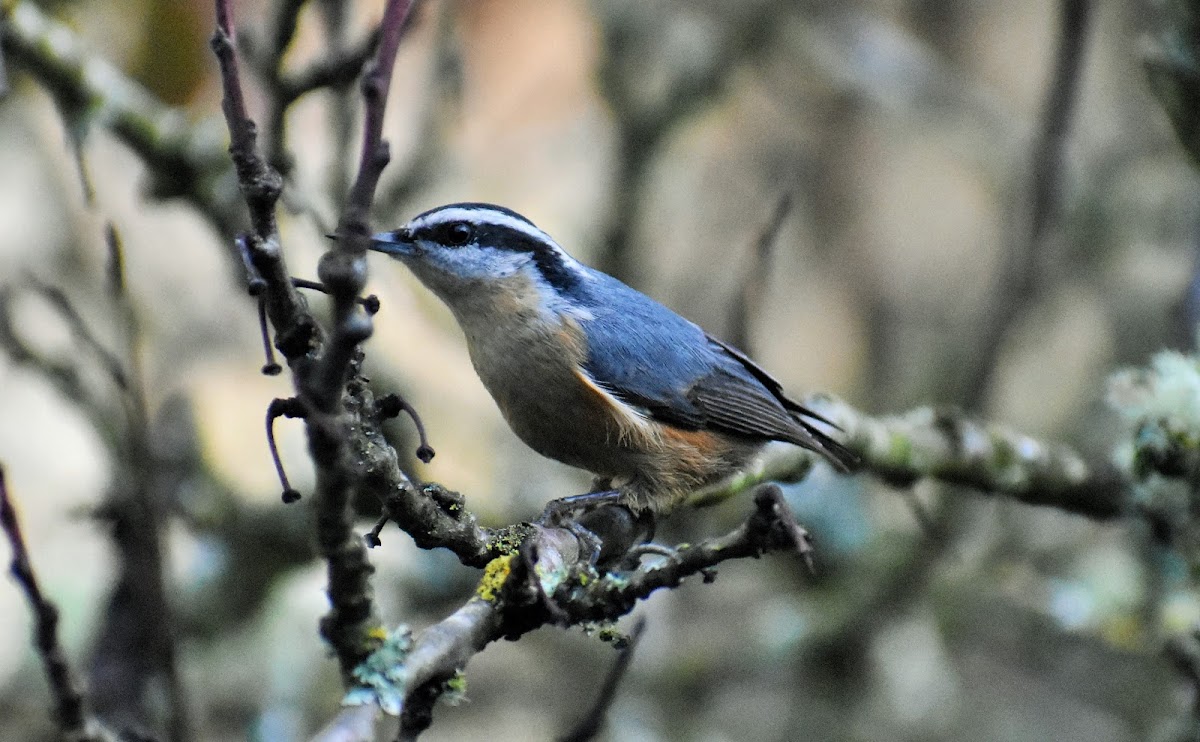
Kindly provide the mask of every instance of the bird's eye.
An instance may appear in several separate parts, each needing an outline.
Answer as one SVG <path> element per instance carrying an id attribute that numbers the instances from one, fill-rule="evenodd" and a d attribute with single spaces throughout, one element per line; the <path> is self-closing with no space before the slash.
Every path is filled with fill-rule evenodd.
<path id="1" fill-rule="evenodd" d="M 474 235 L 474 231 L 469 223 L 463 222 L 457 222 L 447 225 L 443 232 L 443 243 L 450 246 L 462 246 L 468 244 L 472 239 Z"/>

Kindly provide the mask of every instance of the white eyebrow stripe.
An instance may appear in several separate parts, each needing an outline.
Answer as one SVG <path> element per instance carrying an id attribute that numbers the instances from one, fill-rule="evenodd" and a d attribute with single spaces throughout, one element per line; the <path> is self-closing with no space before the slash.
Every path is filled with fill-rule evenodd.
<path id="1" fill-rule="evenodd" d="M 557 242 L 541 229 L 523 220 L 493 209 L 455 207 L 438 210 L 416 219 L 411 223 L 414 229 L 436 224 L 460 221 L 504 227 L 531 237 L 548 245 L 567 262 L 577 264 L 576 260 L 561 247 Z"/>
<path id="2" fill-rule="evenodd" d="M 542 241 L 558 246 L 544 231 L 526 222 L 495 210 L 489 209 L 477 209 L 456 207 L 435 211 L 416 220 L 414 226 L 428 226 L 433 224 L 463 221 L 471 223 L 485 224 L 505 227 Z"/>

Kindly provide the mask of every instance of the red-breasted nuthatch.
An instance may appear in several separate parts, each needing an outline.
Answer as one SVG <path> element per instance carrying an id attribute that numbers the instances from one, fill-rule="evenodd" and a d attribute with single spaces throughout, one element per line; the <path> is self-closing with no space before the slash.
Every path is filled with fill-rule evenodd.
<path id="1" fill-rule="evenodd" d="M 459 203 L 428 210 L 398 229 L 373 236 L 372 249 L 397 257 L 450 308 L 465 333 L 473 366 L 515 433 L 539 454 L 612 480 L 619 501 L 634 510 L 668 511 L 700 487 L 719 481 L 746 466 L 767 442 L 784 441 L 818 453 L 843 472 L 857 460 L 853 453 L 812 423 L 832 423 L 783 395 L 782 386 L 741 352 L 707 334 L 702 328 L 612 277 L 579 263 L 529 220 L 507 208 L 481 203 Z"/>

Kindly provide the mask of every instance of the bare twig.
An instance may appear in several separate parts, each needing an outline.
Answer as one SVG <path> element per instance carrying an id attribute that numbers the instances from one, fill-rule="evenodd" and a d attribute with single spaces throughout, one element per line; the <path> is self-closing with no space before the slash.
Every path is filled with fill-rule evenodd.
<path id="1" fill-rule="evenodd" d="M 321 622 L 322 634 L 336 651 L 345 678 L 375 645 L 378 625 L 369 578 L 373 569 L 366 558 L 365 547 L 350 528 L 349 495 L 354 480 L 353 466 L 346 453 L 348 422 L 337 410 L 344 379 L 340 374 L 331 384 L 328 376 L 321 374 L 321 355 L 329 356 L 329 348 L 323 348 L 323 335 L 294 288 L 281 251 L 274 210 L 283 181 L 262 158 L 257 149 L 255 125 L 246 110 L 234 48 L 231 0 L 216 0 L 218 26 L 211 43 L 220 63 L 224 93 L 223 107 L 231 138 L 230 151 L 254 229 L 246 243 L 250 258 L 265 287 L 266 311 L 277 331 L 277 345 L 294 372 L 300 408 L 304 410 L 309 436 L 309 446 L 317 472 L 317 538 L 320 551 L 328 563 L 331 611 Z"/>
<path id="2" fill-rule="evenodd" d="M 278 250 L 277 231 L 274 208 L 282 188 L 282 178 L 262 159 L 257 150 L 257 127 L 248 114 L 241 85 L 239 67 L 235 49 L 235 40 L 231 0 L 216 0 L 217 29 L 210 43 L 219 61 L 224 94 L 222 106 L 230 133 L 230 153 L 248 209 L 256 243 L 250 245 L 250 252 Z M 257 260 L 254 264 L 261 270 Z"/>
<path id="3" fill-rule="evenodd" d="M 454 25 L 457 3 L 444 2 L 438 5 L 434 31 L 435 41 L 432 77 L 427 84 L 416 140 L 419 144 L 402 167 L 383 188 L 376 201 L 376 213 L 389 217 L 399 211 L 416 192 L 430 181 L 436 169 L 436 165 L 445 153 L 446 128 L 457 111 L 462 88 L 462 63 Z"/>
<path id="4" fill-rule="evenodd" d="M 321 260 L 318 275 L 333 304 L 333 325 L 327 338 L 304 307 L 287 272 L 280 247 L 274 209 L 282 184 L 278 174 L 258 155 L 254 125 L 246 111 L 234 48 L 231 0 L 216 0 L 218 27 L 212 43 L 221 66 L 225 97 L 223 106 L 231 136 L 230 150 L 254 228 L 247 247 L 258 277 L 264 282 L 267 313 L 277 331 L 276 344 L 294 373 L 299 408 L 303 411 L 316 472 L 317 542 L 328 564 L 331 611 L 321 622 L 322 633 L 336 651 L 344 675 L 348 680 L 351 672 L 378 643 L 380 634 L 370 582 L 371 568 L 363 542 L 354 531 L 349 496 L 361 483 L 363 459 L 351 458 L 353 419 L 343 404 L 367 393 L 357 378 L 362 356 L 360 344 L 372 334 L 370 316 L 359 307 L 359 295 L 368 275 L 365 257 L 369 236 L 368 214 L 376 183 L 389 155 L 382 134 L 383 116 L 396 52 L 411 1 L 391 0 L 384 11 L 377 57 L 363 84 L 367 116 L 360 170 L 339 227 L 339 239 Z"/>
<path id="5" fill-rule="evenodd" d="M 424 424 L 417 410 L 402 397 L 398 394 L 393 393 L 381 398 L 378 402 L 379 411 L 382 418 L 397 417 L 403 412 L 411 418 L 417 431 L 419 439 L 419 445 L 415 453 L 418 459 L 424 463 L 428 463 L 435 457 L 435 452 L 429 443 Z"/>
<path id="6" fill-rule="evenodd" d="M 616 692 L 628 669 L 646 626 L 646 618 L 642 616 L 636 620 L 625 645 L 618 650 L 619 654 L 607 675 L 595 702 L 584 717 L 569 731 L 560 738 L 560 742 L 588 742 L 596 737 L 602 730 L 608 711 L 616 697 Z"/>
<path id="7" fill-rule="evenodd" d="M 107 735 L 97 730 L 95 722 L 88 718 L 85 699 L 58 639 L 59 614 L 55 605 L 45 597 L 32 566 L 16 512 L 7 489 L 3 467 L 0 465 L 0 525 L 12 549 L 10 572 L 24 594 L 35 622 L 35 645 L 41 658 L 55 703 L 55 714 L 62 739 L 81 742 L 106 739 Z"/>
<path id="8" fill-rule="evenodd" d="M 292 487 L 287 476 L 279 454 L 274 431 L 274 424 L 277 418 L 281 416 L 292 418 L 304 416 L 305 412 L 303 406 L 297 398 L 276 398 L 269 404 L 266 415 L 265 428 L 269 451 L 281 485 L 281 498 L 284 503 L 289 504 L 297 501 L 302 497 L 298 490 Z"/>
<path id="9" fill-rule="evenodd" d="M 372 569 L 366 556 L 366 546 L 354 530 L 349 498 L 361 478 L 347 444 L 350 419 L 342 408 L 346 380 L 361 359 L 360 344 L 370 336 L 373 327 L 369 316 L 356 303 L 367 278 L 366 252 L 369 242 L 369 211 L 378 179 L 389 158 L 388 146 L 381 133 L 394 62 L 404 24 L 412 4 L 411 0 L 389 0 L 380 24 L 380 44 L 372 67 L 362 80 L 366 120 L 359 172 L 340 220 L 337 240 L 319 262 L 318 275 L 333 303 L 333 328 L 318 364 L 312 369 L 304 390 L 311 409 L 308 418 L 311 453 L 317 466 L 318 543 L 328 562 L 331 611 L 321 622 L 322 633 L 338 651 L 345 678 L 377 644 L 379 619 L 374 615 L 369 579 Z"/>

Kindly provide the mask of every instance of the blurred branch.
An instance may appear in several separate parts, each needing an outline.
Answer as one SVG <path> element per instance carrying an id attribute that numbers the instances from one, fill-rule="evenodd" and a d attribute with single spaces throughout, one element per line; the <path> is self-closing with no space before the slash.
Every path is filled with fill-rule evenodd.
<path id="1" fill-rule="evenodd" d="M 618 649 L 619 655 L 607 675 L 596 700 L 583 718 L 568 732 L 560 738 L 558 742 L 588 742 L 596 737 L 603 730 L 605 718 L 616 696 L 616 692 L 628 669 L 645 629 L 646 621 L 645 616 L 640 616 L 636 621 L 623 646 Z"/>
<path id="2" fill-rule="evenodd" d="M 0 100 L 6 97 L 9 91 L 9 85 L 4 58 L 4 36 L 0 33 Z"/>
<path id="3" fill-rule="evenodd" d="M 179 742 L 192 738 L 187 696 L 178 667 L 175 614 L 167 595 L 168 558 L 161 541 L 167 526 L 167 495 L 153 443 L 139 349 L 141 338 L 137 316 L 127 291 L 124 254 L 120 234 L 112 222 L 106 222 L 104 235 L 107 252 L 107 292 L 117 316 L 123 344 L 123 361 L 112 355 L 107 363 L 126 401 L 124 434 L 120 440 L 119 473 L 100 510 L 113 524 L 113 538 L 119 558 L 119 576 L 110 596 L 108 610 L 101 625 L 92 660 L 93 696 L 98 715 L 113 716 L 143 725 L 157 707 L 148 693 L 159 679 L 165 689 L 167 738 Z M 81 151 L 80 162 L 87 165 Z M 81 331 L 87 330 L 79 319 Z"/>
<path id="4" fill-rule="evenodd" d="M 364 38 L 357 46 L 347 49 L 336 55 L 325 57 L 296 72 L 281 76 L 278 81 L 281 96 L 288 105 L 308 93 L 323 88 L 340 88 L 351 84 L 362 71 L 363 67 L 376 51 L 379 43 L 379 35 L 377 31 Z"/>
<path id="5" fill-rule="evenodd" d="M 761 229 L 751 248 L 744 273 L 730 310 L 730 327 L 728 335 L 729 343 L 752 356 L 751 339 L 752 321 L 765 297 L 773 249 L 777 241 L 778 235 L 792 207 L 793 200 L 790 192 L 784 192 L 779 198 L 767 222 Z"/>
<path id="6" fill-rule="evenodd" d="M 1200 168 L 1200 6 L 1193 2 L 1180 1 L 1162 4 L 1164 27 L 1155 46 L 1146 52 L 1144 63 L 1150 88 L 1164 109 L 1180 142 L 1190 158 L 1193 168 Z M 1195 347 L 1197 327 L 1200 322 L 1200 234 L 1193 237 L 1194 254 L 1191 278 L 1180 299 L 1178 308 L 1179 324 L 1176 334 L 1176 342 L 1181 347 Z"/>
<path id="7" fill-rule="evenodd" d="M 0 285 L 0 346 L 14 363 L 32 367 L 45 377 L 64 398 L 73 400 L 76 405 L 88 418 L 95 429 L 105 435 L 106 442 L 112 447 L 111 412 L 105 405 L 110 395 L 98 393 L 90 389 L 80 368 L 71 360 L 59 360 L 44 356 L 19 333 L 13 313 L 18 291 L 12 286 Z"/>
<path id="8" fill-rule="evenodd" d="M 1166 644 L 1164 649 L 1168 657 L 1173 663 L 1180 674 L 1187 680 L 1191 687 L 1191 727 L 1200 723 L 1200 627 L 1194 627 L 1190 632 L 1172 637 Z"/>
<path id="9" fill-rule="evenodd" d="M 1133 503 L 1123 476 L 1107 463 L 1090 464 L 1068 446 L 1044 443 L 1001 426 L 970 419 L 960 412 L 922 407 L 895 417 L 871 418 L 830 395 L 813 395 L 804 403 L 844 429 L 846 444 L 862 459 L 862 469 L 896 487 L 908 487 L 921 478 L 969 487 L 984 494 L 1003 495 L 1027 504 L 1046 506 L 1097 519 L 1115 519 L 1129 514 Z M 763 481 L 792 481 L 804 475 L 813 463 L 813 457 L 799 448 L 774 448 L 755 466 L 721 487 L 698 492 L 693 501 L 700 504 L 722 499 Z"/>
<path id="10" fill-rule="evenodd" d="M 349 707 L 339 718 L 362 720 L 364 712 L 355 706 L 379 706 L 391 714 L 414 714 L 408 704 L 415 698 L 430 706 L 440 696 L 446 682 L 486 645 L 501 638 L 513 639 L 546 625 L 572 625 L 586 621 L 614 621 L 658 589 L 676 587 L 687 577 L 700 574 L 710 581 L 713 567 L 727 560 L 754 557 L 773 551 L 797 550 L 805 556 L 810 548 L 805 531 L 796 523 L 777 486 L 762 487 L 755 497 L 755 510 L 745 522 L 726 535 L 695 544 L 680 545 L 666 556 L 627 570 L 597 574 L 574 533 L 564 528 L 536 527 L 518 550 L 491 561 L 473 597 L 451 616 L 431 626 L 402 647 L 399 667 L 366 665 L 356 673 L 361 683 L 346 696 Z M 326 727 L 342 736 L 317 736 L 316 740 L 354 739 L 341 734 L 349 726 L 336 720 Z M 396 652 L 394 646 L 379 651 Z"/>
<path id="11" fill-rule="evenodd" d="M 323 88 L 343 89 L 357 79 L 365 63 L 375 51 L 379 40 L 378 32 L 371 33 L 356 46 L 347 48 L 331 44 L 328 53 L 299 71 L 289 73 L 284 70 L 283 60 L 294 38 L 299 15 L 308 0 L 284 0 L 276 4 L 270 43 L 264 46 L 254 40 L 258 37 L 241 35 L 239 46 L 262 80 L 269 94 L 265 133 L 268 162 L 285 177 L 290 173 L 294 162 L 286 149 L 286 115 L 291 105 L 308 93 Z"/>
<path id="12" fill-rule="evenodd" d="M 102 124 L 146 163 L 152 178 L 150 191 L 158 198 L 183 197 L 191 203 L 223 233 L 236 231 L 236 193 L 221 185 L 230 170 L 220 138 L 203 126 L 189 126 L 185 112 L 165 105 L 104 60 L 84 53 L 70 29 L 46 17 L 31 1 L 21 0 L 0 5 L 0 41 L 16 67 L 31 75 L 68 109 Z"/>
<path id="13" fill-rule="evenodd" d="M 1090 28 L 1091 0 L 1059 0 L 1059 31 L 1053 75 L 1045 94 L 1039 132 L 1032 148 L 1028 234 L 1025 239 L 1013 241 L 1003 255 L 998 282 L 984 311 L 980 339 L 970 355 L 971 363 L 965 383 L 964 406 L 970 410 L 980 410 L 985 402 L 997 369 L 1001 348 L 1017 318 L 1029 310 L 1046 279 L 1049 243 L 1062 208 L 1062 185 L 1068 139 L 1082 74 L 1083 56 Z"/>
<path id="14" fill-rule="evenodd" d="M 72 742 L 94 742 L 116 739 L 87 714 L 85 699 L 58 639 L 59 614 L 55 605 L 46 598 L 34 572 L 15 509 L 7 489 L 3 466 L 0 466 L 0 526 L 3 530 L 12 550 L 11 573 L 24 595 L 34 619 L 35 646 L 41 658 L 55 703 L 55 715 L 58 721 L 60 738 Z"/>
<path id="15" fill-rule="evenodd" d="M 612 197 L 596 267 L 628 283 L 637 284 L 630 241 L 644 203 L 647 179 L 657 151 L 673 129 L 720 94 L 743 58 L 762 53 L 779 14 L 790 6 L 786 3 L 759 3 L 745 13 L 738 7 L 725 8 L 727 28 L 721 28 L 709 18 L 692 20 L 709 21 L 699 41 L 691 39 L 684 52 L 678 38 L 671 39 L 672 18 L 654 15 L 663 9 L 659 3 L 601 2 L 600 21 L 604 46 L 598 71 L 599 87 L 611 110 L 617 128 L 616 165 L 612 183 Z M 661 70 L 647 71 L 647 59 Z M 674 48 L 664 38 L 675 41 Z M 689 11 L 699 16 L 703 11 Z"/>
<path id="16" fill-rule="evenodd" d="M 110 291 L 122 314 L 127 359 L 123 361 L 104 347 L 63 292 L 31 277 L 30 289 L 47 300 L 66 321 L 78 346 L 93 352 L 125 404 L 119 409 L 103 403 L 113 395 L 88 389 L 77 363 L 52 361 L 37 354 L 18 336 L 11 319 L 12 289 L 0 288 L 0 344 L 17 361 L 34 366 L 87 412 L 94 428 L 104 436 L 117 467 L 114 483 L 98 511 L 112 526 L 112 539 L 118 558 L 118 578 L 111 591 L 105 615 L 100 622 L 91 663 L 93 705 L 97 715 L 116 727 L 154 726 L 150 705 L 168 710 L 166 724 L 171 740 L 189 738 L 185 698 L 176 666 L 172 620 L 164 586 L 165 573 L 160 538 L 165 518 L 162 491 L 155 486 L 156 462 L 150 450 L 145 399 L 136 362 L 137 331 L 132 310 L 124 293 L 123 260 L 114 228 L 106 229 L 110 250 Z M 167 704 L 149 704 L 146 691 L 158 677 L 167 691 Z"/>
<path id="17" fill-rule="evenodd" d="M 1146 52 L 1144 63 L 1151 89 L 1163 107 L 1182 145 L 1191 158 L 1194 166 L 1200 167 L 1200 8 L 1193 2 L 1180 0 L 1162 4 L 1164 27 L 1159 33 L 1158 43 Z"/>

